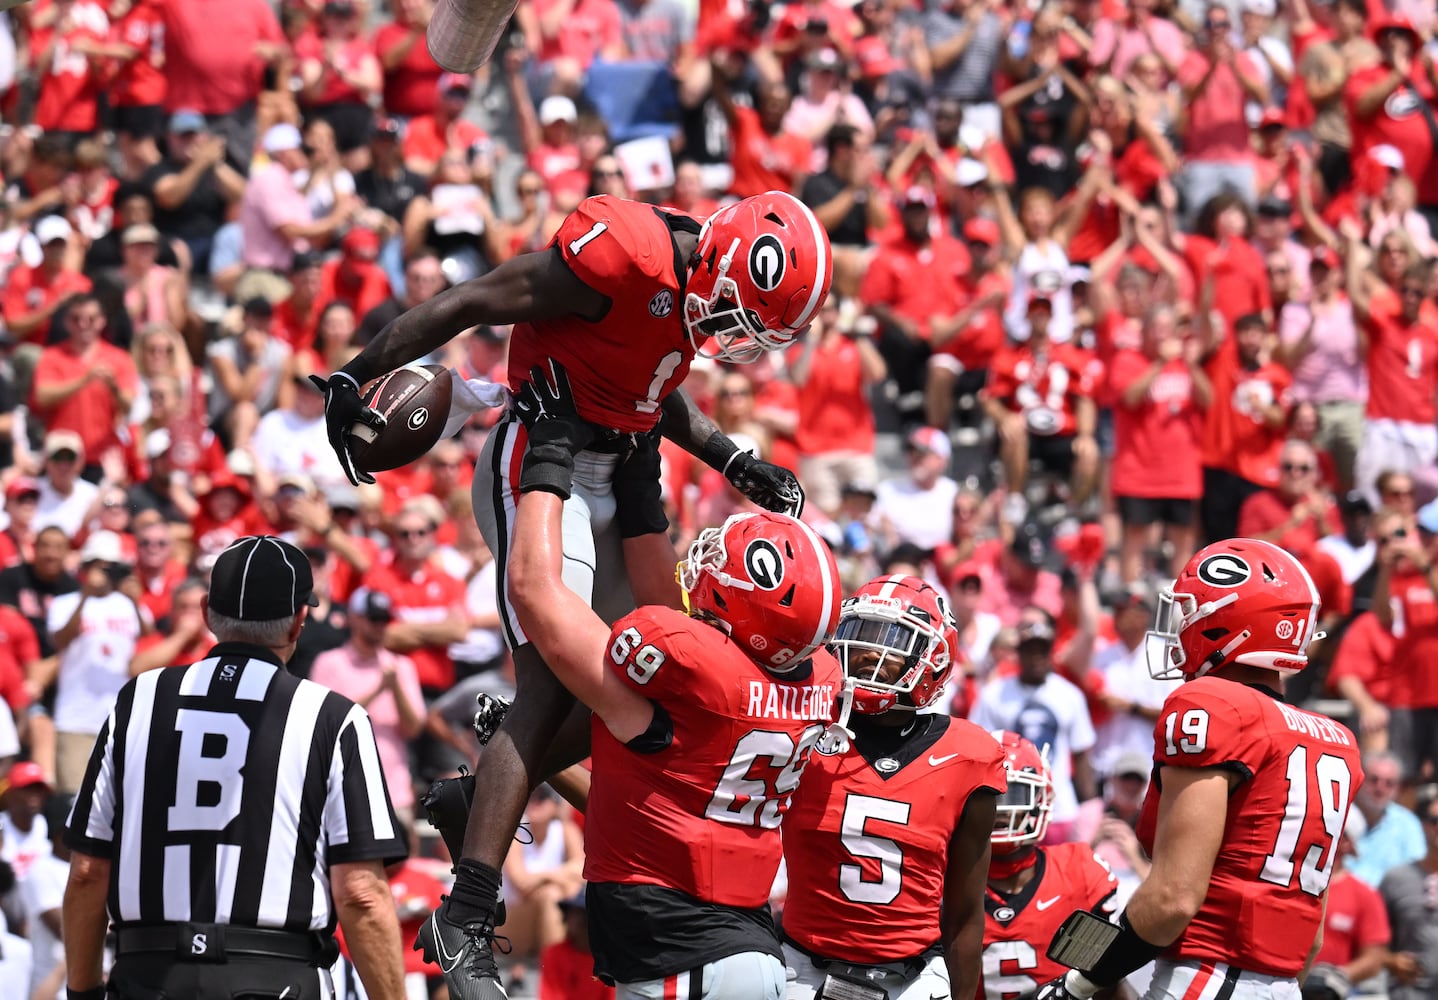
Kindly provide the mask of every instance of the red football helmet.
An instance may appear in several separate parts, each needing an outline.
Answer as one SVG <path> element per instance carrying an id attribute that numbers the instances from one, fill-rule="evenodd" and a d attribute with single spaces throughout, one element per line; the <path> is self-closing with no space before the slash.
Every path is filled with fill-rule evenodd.
<path id="1" fill-rule="evenodd" d="M 1237 663 L 1292 674 L 1307 666 L 1307 647 L 1314 637 L 1320 606 L 1319 592 L 1303 565 L 1292 554 L 1268 542 L 1247 538 L 1235 538 L 1210 544 L 1191 557 L 1172 587 L 1161 590 L 1153 628 L 1148 633 L 1148 658 L 1151 675 L 1159 679 L 1194 678 Z"/>
<path id="2" fill-rule="evenodd" d="M 869 715 L 881 714 L 895 707 L 924 708 L 939 696 L 960 652 L 955 621 L 945 598 L 922 578 L 899 574 L 880 577 L 865 584 L 841 605 L 839 622 L 830 645 L 854 685 L 854 711 Z M 895 659 L 900 663 L 899 673 L 890 681 L 880 680 Z M 900 706 L 900 695 L 908 695 L 911 703 Z M 871 664 L 863 662 L 878 654 Z"/>
<path id="3" fill-rule="evenodd" d="M 998 797 L 995 827 L 990 839 L 996 855 L 1009 854 L 1042 841 L 1048 829 L 1054 796 L 1053 784 L 1047 758 L 1048 747 L 1041 751 L 1029 740 L 1017 733 L 1009 731 L 996 731 L 991 734 L 1005 751 L 1004 764 L 1008 781 L 1007 791 Z"/>
<path id="4" fill-rule="evenodd" d="M 765 352 L 784 348 L 815 318 L 829 291 L 834 264 L 827 234 L 809 208 L 788 193 L 770 191 L 719 210 L 704 223 L 697 248 L 698 266 L 689 274 L 684 310 L 685 330 L 696 350 L 704 356 L 739 363 L 751 363 Z M 714 338 L 716 348 L 708 354 L 701 349 L 708 337 Z"/>
<path id="5" fill-rule="evenodd" d="M 705 529 L 690 547 L 686 559 L 678 565 L 678 577 L 691 611 L 717 621 L 754 661 L 770 669 L 790 669 L 811 655 L 825 640 L 836 624 L 840 602 L 839 575 L 833 554 L 815 532 L 801 521 L 783 514 L 762 512 L 731 515 L 721 527 Z"/>

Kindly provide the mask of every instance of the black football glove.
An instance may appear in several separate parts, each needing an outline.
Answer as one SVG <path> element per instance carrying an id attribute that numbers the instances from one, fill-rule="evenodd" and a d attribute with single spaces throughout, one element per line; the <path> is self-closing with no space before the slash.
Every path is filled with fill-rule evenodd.
<path id="1" fill-rule="evenodd" d="M 324 409 L 328 439 L 348 480 L 354 485 L 376 483 L 373 476 L 357 469 L 350 450 L 349 439 L 357 423 L 377 433 L 386 427 L 386 418 L 378 412 L 364 405 L 359 392 L 359 386 L 352 377 L 341 371 L 333 374 L 327 379 L 314 375 L 309 376 L 311 382 L 324 393 L 325 405 Z"/>
<path id="2" fill-rule="evenodd" d="M 594 427 L 578 415 L 567 373 L 561 364 L 550 360 L 547 371 L 542 365 L 531 368 L 529 381 L 516 393 L 514 407 L 529 433 L 528 447 L 523 460 L 519 485 L 521 493 L 536 491 L 550 492 L 566 500 L 571 496 L 574 456 L 592 442 L 596 432 Z"/>
<path id="3" fill-rule="evenodd" d="M 502 723 L 512 703 L 510 699 L 484 693 L 476 694 L 477 709 L 472 719 L 472 729 L 481 746 L 486 746 Z"/>
<path id="4" fill-rule="evenodd" d="M 615 470 L 613 481 L 618 527 L 622 538 L 632 538 L 648 534 L 667 533 L 669 524 L 662 497 L 662 468 L 657 429 L 651 433 L 636 435 L 633 446 Z"/>
<path id="5" fill-rule="evenodd" d="M 726 479 L 748 499 L 769 511 L 786 514 L 796 518 L 802 514 L 805 501 L 805 493 L 796 476 L 788 469 L 759 459 L 751 453 L 739 450 L 729 459 L 723 470 Z"/>

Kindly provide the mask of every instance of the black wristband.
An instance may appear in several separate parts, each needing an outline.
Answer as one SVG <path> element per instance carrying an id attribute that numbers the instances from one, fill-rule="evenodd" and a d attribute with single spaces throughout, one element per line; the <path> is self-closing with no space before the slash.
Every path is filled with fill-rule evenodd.
<path id="1" fill-rule="evenodd" d="M 1126 913 L 1121 913 L 1118 922 L 1119 932 L 1091 970 L 1079 970 L 1091 981 L 1105 988 L 1114 986 L 1129 974 L 1158 958 L 1165 951 L 1164 947 L 1151 944 L 1139 936 L 1130 923 Z"/>
<path id="2" fill-rule="evenodd" d="M 78 990 L 66 987 L 67 1000 L 105 1000 L 106 994 L 106 988 L 102 985 L 86 990 Z"/>
<path id="3" fill-rule="evenodd" d="M 536 443 L 532 441 L 523 459 L 519 485 L 521 493 L 540 491 L 552 493 L 565 501 L 571 496 L 574 461 L 573 453 L 560 445 L 551 443 Z"/>
<path id="4" fill-rule="evenodd" d="M 728 463 L 739 450 L 738 446 L 722 432 L 715 430 L 701 447 L 698 456 L 708 466 L 722 472 L 726 467 Z"/>

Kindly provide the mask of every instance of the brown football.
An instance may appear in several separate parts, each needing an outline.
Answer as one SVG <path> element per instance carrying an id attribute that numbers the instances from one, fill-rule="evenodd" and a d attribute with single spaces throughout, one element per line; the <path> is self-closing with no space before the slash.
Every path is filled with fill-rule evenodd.
<path id="1" fill-rule="evenodd" d="M 435 365 L 413 365 L 388 373 L 365 386 L 362 392 L 363 403 L 386 417 L 386 426 L 378 432 L 359 422 L 351 429 L 350 447 L 357 469 L 371 473 L 399 468 L 424 456 L 441 437 L 450 412 L 452 381 L 448 369 Z"/>

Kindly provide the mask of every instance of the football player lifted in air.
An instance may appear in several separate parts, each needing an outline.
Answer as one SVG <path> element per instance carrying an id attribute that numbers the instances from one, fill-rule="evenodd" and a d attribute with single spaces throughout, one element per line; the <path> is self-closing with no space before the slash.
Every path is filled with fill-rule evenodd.
<path id="1" fill-rule="evenodd" d="M 1171 588 L 1162 591 L 1150 642 L 1150 669 L 1158 676 L 1185 680 L 1166 700 L 1155 728 L 1155 770 L 1137 832 L 1152 859 L 1151 873 L 1136 890 L 1115 925 L 1085 912 L 1072 913 L 1050 946 L 1050 956 L 1073 970 L 1039 988 L 1042 1000 L 1088 997 L 1156 958 L 1147 998 L 1220 996 L 1234 1000 L 1293 996 L 1315 953 L 1334 856 L 1354 794 L 1364 778 L 1353 733 L 1331 719 L 1291 707 L 1280 700 L 1284 677 L 1305 668 L 1320 609 L 1319 594 L 1302 564 L 1274 544 L 1252 539 L 1232 539 L 1208 545 L 1191 558 Z"/>
<path id="2" fill-rule="evenodd" d="M 1065 972 L 1065 967 L 1047 958 L 1045 952 L 1058 927 L 1076 907 L 1109 917 L 1116 905 L 1117 879 L 1087 844 L 1071 843 L 1039 847 L 1047 833 L 1054 795 L 1052 776 L 1045 755 L 1019 733 L 1000 731 L 994 734 L 1004 752 L 1009 788 L 999 799 L 997 820 L 992 831 L 993 854 L 988 871 L 982 981 L 986 1000 L 1011 1000 L 1032 993 L 1039 983 Z"/>
<path id="3" fill-rule="evenodd" d="M 821 647 L 838 619 L 840 592 L 835 558 L 811 527 L 775 512 L 738 514 L 699 535 L 677 573 L 689 614 L 661 605 L 643 606 L 609 626 L 563 583 L 563 501 L 555 494 L 533 490 L 520 500 L 510 564 L 510 594 L 519 618 L 559 679 L 592 711 L 593 772 L 585 814 L 585 878 L 596 973 L 617 985 L 620 1000 L 668 997 L 713 1000 L 779 1000 L 786 981 L 779 940 L 766 902 L 781 860 L 780 826 L 813 748 L 828 727 L 844 682 L 837 664 Z M 673 556 L 656 487 L 650 497 L 660 531 L 629 537 L 624 544 L 631 567 L 672 579 Z M 520 406 L 533 419 L 531 387 L 521 393 Z M 561 393 L 546 404 L 546 414 L 565 406 Z M 550 417 L 532 423 L 536 438 Z"/>
<path id="4" fill-rule="evenodd" d="M 512 712 L 477 765 L 484 807 L 474 806 L 456 867 L 456 891 L 440 912 L 441 923 L 464 940 L 466 973 L 445 974 L 456 1000 L 500 1000 L 505 996 L 491 954 L 502 863 L 532 787 L 588 753 L 589 718 L 551 674 L 515 614 L 508 574 L 518 496 L 523 489 L 545 489 L 564 499 L 564 583 L 610 622 L 636 606 L 615 522 L 614 469 L 639 436 L 662 424 L 662 433 L 722 473 L 745 496 L 765 509 L 799 515 L 805 498 L 794 474 L 740 450 L 679 390 L 696 352 L 708 342 L 708 356 L 743 363 L 788 345 L 816 316 L 830 288 L 832 261 L 827 235 L 810 210 L 790 195 L 771 191 L 722 209 L 703 223 L 636 202 L 603 196 L 586 199 L 565 219 L 549 248 L 511 259 L 485 275 L 454 287 L 392 321 L 358 356 L 324 382 L 329 440 L 351 481 L 372 481 L 352 460 L 348 436 L 357 422 L 380 430 L 384 418 L 362 404 L 358 389 L 372 379 L 423 357 L 473 325 L 514 323 L 508 367 L 511 389 L 519 392 L 532 369 L 555 361 L 568 370 L 585 440 L 535 439 L 512 411 L 490 434 L 473 476 L 474 508 L 483 536 L 499 563 L 501 618 L 516 667 L 517 692 Z M 554 481 L 520 483 L 523 458 L 538 449 L 547 460 L 534 468 Z"/>
<path id="5" fill-rule="evenodd" d="M 842 755 L 828 740 L 820 741 L 782 829 L 789 885 L 783 915 L 784 958 L 789 971 L 788 1000 L 928 1000 L 950 996 L 972 998 L 978 986 L 983 927 L 982 900 L 997 793 L 1005 787 L 1002 752 L 987 732 L 967 722 L 941 714 L 917 714 L 940 694 L 960 654 L 953 616 L 941 594 L 919 577 L 888 574 L 866 584 L 844 603 L 830 648 L 844 667 L 846 682 L 852 686 L 852 749 Z"/>

